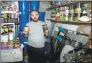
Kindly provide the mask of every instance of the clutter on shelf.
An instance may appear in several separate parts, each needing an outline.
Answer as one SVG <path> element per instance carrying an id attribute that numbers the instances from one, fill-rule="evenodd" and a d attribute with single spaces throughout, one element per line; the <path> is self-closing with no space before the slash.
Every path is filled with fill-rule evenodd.
<path id="1" fill-rule="evenodd" d="M 16 39 L 15 36 L 16 36 L 15 33 L 15 24 L 13 23 L 1 23 L 1 43 L 0 41 L 1 45 L 1 49 L 8 49 L 19 48 L 20 47 L 20 43 L 19 39 Z"/>
<path id="2" fill-rule="evenodd" d="M 92 12 L 92 7 L 90 2 L 70 2 L 62 4 L 63 3 L 57 2 L 53 2 L 53 5 L 55 5 L 53 8 L 53 6 L 49 9 L 48 7 L 48 9 L 54 11 L 53 13 L 52 11 L 52 17 L 55 13 L 55 16 L 51 18 L 53 18 L 54 19 L 55 17 L 55 21 L 67 21 L 71 22 L 69 21 L 76 22 L 81 22 L 79 21 L 86 22 L 91 21 L 92 14 L 91 16 Z M 57 3 L 59 4 L 59 6 L 54 4 Z"/>

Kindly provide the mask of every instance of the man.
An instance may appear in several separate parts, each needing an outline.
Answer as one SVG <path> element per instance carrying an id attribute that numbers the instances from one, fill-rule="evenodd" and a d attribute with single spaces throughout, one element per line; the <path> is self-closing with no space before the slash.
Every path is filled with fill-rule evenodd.
<path id="1" fill-rule="evenodd" d="M 27 48 L 29 59 L 29 63 L 45 63 L 45 56 L 44 49 L 45 37 L 46 36 L 48 36 L 48 31 L 47 33 L 48 28 L 45 28 L 48 26 L 44 26 L 46 27 L 43 29 L 43 25 L 45 25 L 45 23 L 39 20 L 38 21 L 39 16 L 38 12 L 34 10 L 31 12 L 31 15 L 32 21 L 31 21 L 27 23 L 25 29 L 24 27 L 24 31 L 26 38 L 28 36 L 28 48 Z M 46 30 L 46 32 L 43 31 Z M 27 35 L 27 34 L 28 34 L 29 35 Z M 45 36 L 44 36 L 44 35 L 45 35 Z"/>

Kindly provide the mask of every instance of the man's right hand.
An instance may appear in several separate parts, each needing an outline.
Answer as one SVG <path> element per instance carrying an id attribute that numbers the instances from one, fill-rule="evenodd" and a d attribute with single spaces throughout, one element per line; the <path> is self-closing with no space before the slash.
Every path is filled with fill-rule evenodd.
<path id="1" fill-rule="evenodd" d="M 30 29 L 29 28 L 27 25 L 25 28 L 24 26 L 24 32 L 27 32 L 28 33 Z"/>
<path id="2" fill-rule="evenodd" d="M 28 37 L 29 33 L 30 30 L 28 26 L 27 25 L 24 29 L 23 34 L 24 37 Z"/>

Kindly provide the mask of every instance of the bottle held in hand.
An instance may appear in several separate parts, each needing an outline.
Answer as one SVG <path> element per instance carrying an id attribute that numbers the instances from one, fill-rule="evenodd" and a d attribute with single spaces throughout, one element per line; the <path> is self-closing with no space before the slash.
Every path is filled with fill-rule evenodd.
<path id="1" fill-rule="evenodd" d="M 47 30 L 45 30 L 44 34 L 46 35 L 44 36 L 49 36 L 49 31 Z"/>
<path id="2" fill-rule="evenodd" d="M 29 33 L 29 29 L 30 30 L 28 26 L 27 25 L 24 29 L 24 36 L 27 37 L 28 37 Z"/>
<path id="3" fill-rule="evenodd" d="M 49 36 L 49 32 L 47 24 L 43 25 L 43 31 L 45 36 L 48 37 Z"/>

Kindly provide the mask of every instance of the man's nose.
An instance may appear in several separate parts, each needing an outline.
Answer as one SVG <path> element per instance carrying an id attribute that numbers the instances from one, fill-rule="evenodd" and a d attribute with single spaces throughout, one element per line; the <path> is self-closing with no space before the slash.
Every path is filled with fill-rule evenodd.
<path id="1" fill-rule="evenodd" d="M 36 18 L 35 16 L 34 18 Z"/>

